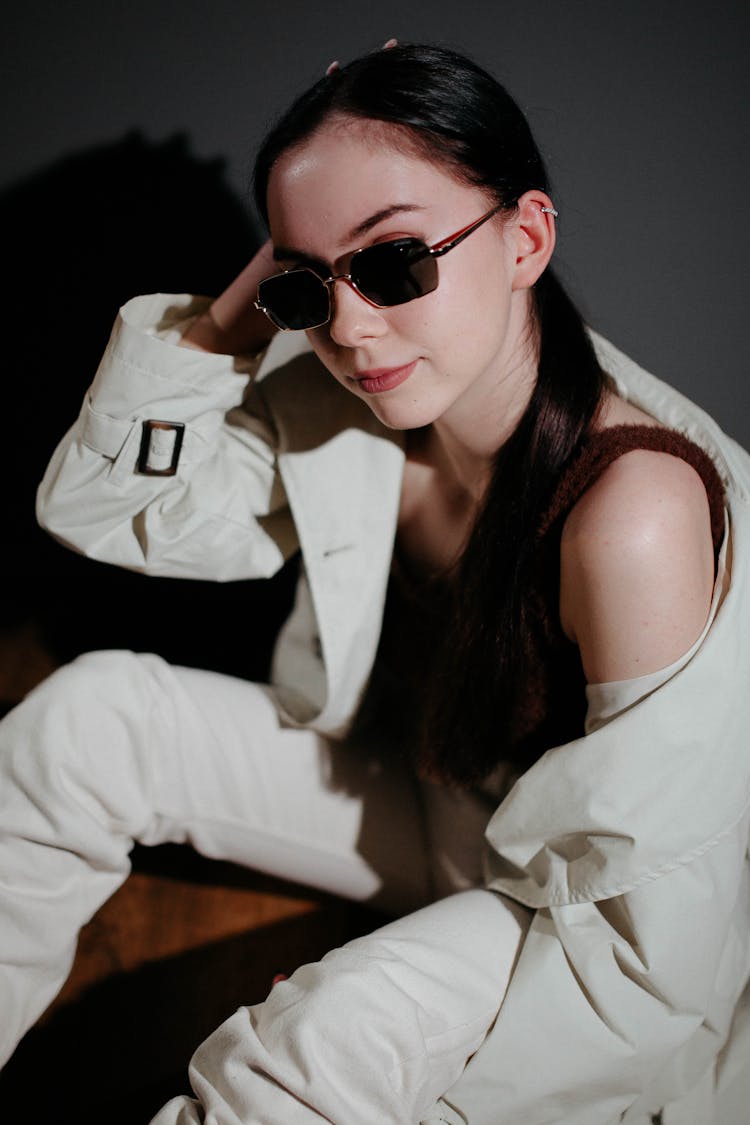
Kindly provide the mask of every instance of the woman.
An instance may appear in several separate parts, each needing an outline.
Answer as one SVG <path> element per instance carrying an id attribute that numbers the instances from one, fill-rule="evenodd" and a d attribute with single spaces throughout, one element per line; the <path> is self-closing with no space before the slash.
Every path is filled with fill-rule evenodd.
<path id="1" fill-rule="evenodd" d="M 293 106 L 264 144 L 256 168 L 257 198 L 272 240 L 217 302 L 141 298 L 125 307 L 78 423 L 59 447 L 40 491 L 40 516 L 57 537 L 92 556 L 154 573 L 231 579 L 272 573 L 299 548 L 305 561 L 295 607 L 276 648 L 273 691 L 121 653 L 84 658 L 50 680 L 5 723 L 8 854 L 18 890 L 8 897 L 10 1041 L 50 997 L 67 967 L 77 926 L 126 875 L 129 843 L 187 839 L 201 850 L 385 905 L 405 916 L 278 983 L 263 1004 L 241 1009 L 197 1051 L 190 1073 L 197 1099 L 175 1098 L 154 1121 L 576 1123 L 741 1121 L 742 993 L 747 973 L 748 772 L 745 747 L 747 649 L 737 622 L 746 605 L 747 457 L 699 411 L 588 332 L 549 269 L 557 217 L 541 160 L 521 114 L 496 82 L 465 58 L 430 47 L 392 47 L 331 71 Z"/>

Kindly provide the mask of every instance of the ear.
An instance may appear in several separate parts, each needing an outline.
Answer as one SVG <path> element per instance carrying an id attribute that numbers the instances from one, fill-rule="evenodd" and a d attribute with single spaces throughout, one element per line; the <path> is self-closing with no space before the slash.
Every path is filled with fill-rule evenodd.
<path id="1" fill-rule="evenodd" d="M 515 222 L 516 260 L 512 286 L 514 290 L 529 289 L 534 285 L 548 264 L 555 246 L 556 236 L 552 201 L 546 193 L 538 190 L 530 190 L 519 197 Z"/>

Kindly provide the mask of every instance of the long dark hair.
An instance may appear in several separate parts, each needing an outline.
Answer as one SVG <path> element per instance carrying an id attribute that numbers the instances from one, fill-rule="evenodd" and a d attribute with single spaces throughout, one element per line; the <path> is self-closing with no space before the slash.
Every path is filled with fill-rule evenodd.
<path id="1" fill-rule="evenodd" d="M 532 658 L 526 607 L 538 524 L 554 485 L 590 427 L 601 400 L 604 378 L 580 315 L 549 267 L 534 286 L 532 310 L 538 355 L 538 377 L 528 406 L 513 434 L 497 452 L 493 477 L 459 566 L 451 598 L 452 606 L 426 709 L 420 757 L 424 773 L 462 785 L 477 784 L 504 758 L 525 766 L 514 746 L 518 701 L 524 699 Z M 320 80 L 294 103 L 265 140 L 256 160 L 254 187 L 258 210 L 267 219 L 266 191 L 271 168 L 280 155 L 308 137 L 333 115 L 371 119 L 397 126 L 412 149 L 465 182 L 486 189 L 508 213 L 516 207 L 520 196 L 530 189 L 549 190 L 546 168 L 523 114 L 502 86 L 472 60 L 439 46 L 403 45 L 366 55 Z"/>

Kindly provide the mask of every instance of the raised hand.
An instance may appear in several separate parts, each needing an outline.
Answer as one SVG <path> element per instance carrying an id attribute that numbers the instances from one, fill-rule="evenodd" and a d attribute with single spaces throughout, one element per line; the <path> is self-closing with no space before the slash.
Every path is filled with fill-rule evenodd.
<path id="1" fill-rule="evenodd" d="M 258 282 L 279 270 L 272 256 L 272 245 L 269 239 L 260 248 L 248 264 L 220 296 L 215 299 L 207 311 L 193 322 L 182 337 L 181 345 L 199 350 L 229 354 L 250 354 L 258 352 L 268 344 L 277 330 L 265 315 L 254 307 Z"/>

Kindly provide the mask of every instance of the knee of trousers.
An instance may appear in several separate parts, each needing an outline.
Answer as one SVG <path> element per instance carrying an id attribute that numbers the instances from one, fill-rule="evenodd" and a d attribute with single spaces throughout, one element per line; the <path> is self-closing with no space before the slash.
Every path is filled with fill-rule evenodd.
<path id="1" fill-rule="evenodd" d="M 159 657 L 120 651 L 88 653 L 53 674 L 39 686 L 0 723 L 0 830 L 9 833 L 18 832 L 52 844 L 62 837 L 68 847 L 76 848 L 77 823 L 90 841 L 92 824 L 113 834 L 136 837 L 147 828 L 152 813 L 150 797 L 153 787 L 154 745 L 166 720 L 169 667 Z"/>

